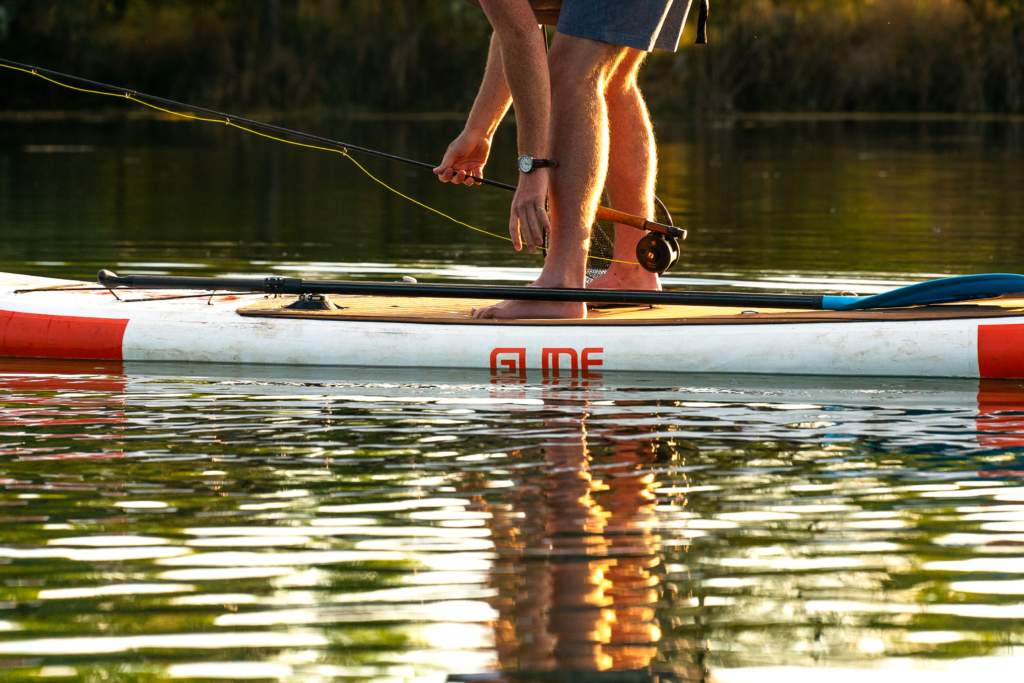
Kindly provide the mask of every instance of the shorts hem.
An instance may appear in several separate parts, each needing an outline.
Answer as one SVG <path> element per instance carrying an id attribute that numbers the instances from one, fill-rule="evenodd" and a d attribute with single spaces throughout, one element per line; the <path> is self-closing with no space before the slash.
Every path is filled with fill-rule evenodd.
<path id="1" fill-rule="evenodd" d="M 580 38 L 593 40 L 619 46 L 641 50 L 645 52 L 653 52 L 655 40 L 651 37 L 641 38 L 635 35 L 621 33 L 614 31 L 600 29 L 595 27 L 573 28 L 565 28 L 558 26 L 557 32 Z"/>

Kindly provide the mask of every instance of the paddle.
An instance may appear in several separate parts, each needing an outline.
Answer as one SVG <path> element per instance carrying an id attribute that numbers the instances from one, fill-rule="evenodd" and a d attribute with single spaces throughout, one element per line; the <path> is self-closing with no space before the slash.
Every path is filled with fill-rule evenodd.
<path id="1" fill-rule="evenodd" d="M 823 309 L 841 311 L 902 307 L 938 304 L 997 298 L 1006 294 L 1024 292 L 1024 276 L 1013 274 L 980 274 L 939 279 L 908 286 L 869 297 L 823 297 Z"/>
<path id="2" fill-rule="evenodd" d="M 261 278 L 179 277 L 173 276 L 135 275 L 119 276 L 108 270 L 100 270 L 97 280 L 101 285 L 108 288 L 192 290 L 281 294 L 361 295 L 430 298 L 499 299 L 646 305 L 678 305 L 845 311 L 927 305 L 995 298 L 1009 293 L 1024 292 L 1024 276 L 1011 274 L 989 274 L 948 278 L 917 284 L 869 297 L 856 297 L 688 291 L 656 291 L 580 289 L 549 289 L 532 287 L 508 286 L 362 282 L 273 277 Z"/>

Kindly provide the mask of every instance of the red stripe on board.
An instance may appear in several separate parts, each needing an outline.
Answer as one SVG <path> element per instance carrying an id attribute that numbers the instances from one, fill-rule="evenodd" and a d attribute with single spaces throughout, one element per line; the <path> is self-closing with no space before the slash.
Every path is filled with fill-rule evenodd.
<path id="1" fill-rule="evenodd" d="M 1024 325 L 978 325 L 978 356 L 980 377 L 984 379 L 1017 379 L 1024 378 Z"/>
<path id="2" fill-rule="evenodd" d="M 122 360 L 122 340 L 129 320 L 45 315 L 0 311 L 0 356 L 28 358 L 44 358 L 98 360 Z"/>

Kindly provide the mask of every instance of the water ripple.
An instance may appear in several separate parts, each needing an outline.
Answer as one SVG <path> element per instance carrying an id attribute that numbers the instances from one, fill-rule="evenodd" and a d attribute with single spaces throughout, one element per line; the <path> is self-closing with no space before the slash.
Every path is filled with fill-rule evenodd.
<path id="1" fill-rule="evenodd" d="M 419 373 L 202 366 L 61 364 L 0 361 L 0 522 L 0 652 L 16 678 L 83 675 L 117 665 L 127 678 L 390 678 L 445 680 L 503 670 L 527 677 L 555 672 L 628 672 L 638 680 L 801 680 L 809 665 L 826 662 L 837 677 L 902 670 L 902 683 L 918 672 L 951 677 L 970 661 L 981 671 L 1009 671 L 1022 639 L 1024 516 L 1024 386 L 1009 382 L 608 375 L 576 387 L 533 378 L 512 387 L 473 372 Z"/>

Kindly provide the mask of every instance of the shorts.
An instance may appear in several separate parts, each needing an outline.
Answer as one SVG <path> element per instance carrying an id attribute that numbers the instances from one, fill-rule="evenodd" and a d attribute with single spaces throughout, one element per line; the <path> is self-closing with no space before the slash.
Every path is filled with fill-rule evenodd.
<path id="1" fill-rule="evenodd" d="M 556 30 L 560 33 L 650 52 L 656 49 L 676 52 L 693 0 L 563 0 Z"/>

